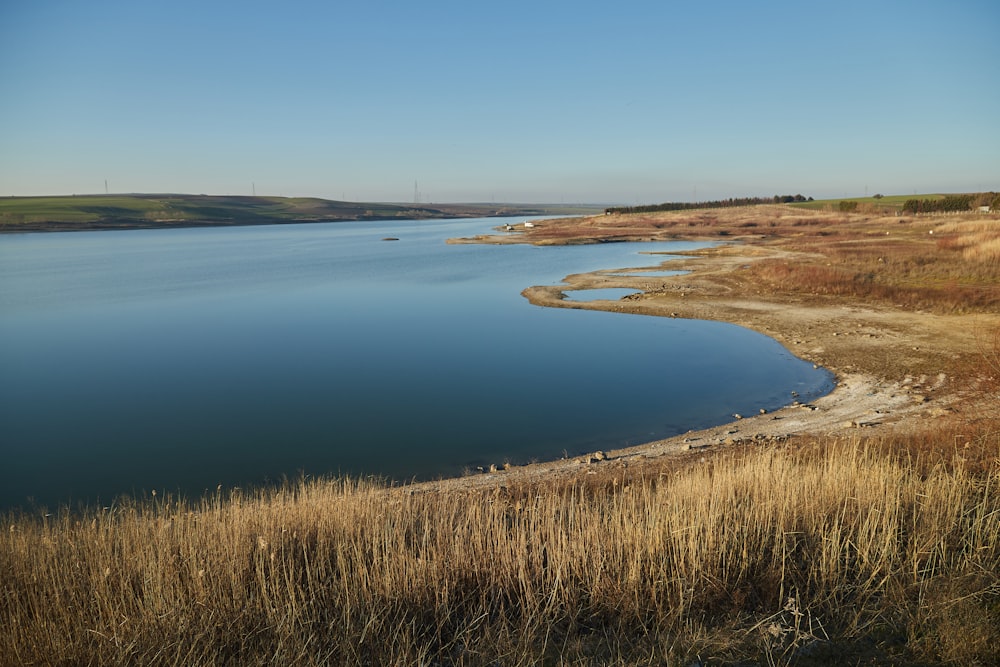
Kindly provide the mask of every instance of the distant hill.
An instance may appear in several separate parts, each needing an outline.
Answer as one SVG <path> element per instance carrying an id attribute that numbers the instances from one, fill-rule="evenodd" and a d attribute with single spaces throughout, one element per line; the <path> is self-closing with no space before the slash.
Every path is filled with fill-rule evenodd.
<path id="1" fill-rule="evenodd" d="M 363 220 L 451 218 L 595 213 L 599 207 L 547 206 L 499 204 L 407 204 L 343 202 L 316 198 L 302 198 L 168 194 L 130 194 L 126 195 L 95 195 L 0 198 L 0 232 L 48 231 L 279 224 Z"/>

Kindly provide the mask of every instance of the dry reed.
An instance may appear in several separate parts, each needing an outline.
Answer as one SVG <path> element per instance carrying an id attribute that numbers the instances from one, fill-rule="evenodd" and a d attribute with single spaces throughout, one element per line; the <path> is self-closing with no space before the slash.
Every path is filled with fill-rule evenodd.
<path id="1" fill-rule="evenodd" d="M 854 441 L 782 450 L 752 450 L 707 460 L 682 469 L 634 478 L 611 472 L 537 486 L 502 485 L 485 491 L 428 492 L 422 487 L 387 488 L 376 483 L 343 480 L 302 482 L 267 492 L 222 494 L 191 503 L 169 498 L 47 517 L 11 516 L 3 520 L 0 553 L 0 663 L 13 664 L 670 664 L 755 658 L 771 664 L 828 660 L 989 662 L 1000 650 L 1000 507 L 997 442 L 986 443 L 986 468 L 971 473 L 958 457 L 936 466 L 900 455 L 897 449 Z"/>

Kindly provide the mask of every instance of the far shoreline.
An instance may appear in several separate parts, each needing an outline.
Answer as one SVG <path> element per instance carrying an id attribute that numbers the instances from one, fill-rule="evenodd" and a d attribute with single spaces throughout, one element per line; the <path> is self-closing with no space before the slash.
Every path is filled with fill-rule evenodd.
<path id="1" fill-rule="evenodd" d="M 164 229 L 351 222 L 383 222 L 446 219 L 501 218 L 593 214 L 601 208 L 587 205 L 547 205 L 476 203 L 391 203 L 338 201 L 312 197 L 281 197 L 224 195 L 154 194 L 68 195 L 0 198 L 0 234 L 18 233 Z"/>

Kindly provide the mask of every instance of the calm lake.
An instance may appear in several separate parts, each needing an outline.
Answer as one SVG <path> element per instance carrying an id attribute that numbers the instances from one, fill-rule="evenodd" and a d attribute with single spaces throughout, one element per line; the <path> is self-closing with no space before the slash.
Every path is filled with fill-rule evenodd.
<path id="1" fill-rule="evenodd" d="M 377 475 L 403 480 L 457 474 L 489 463 L 521 463 L 640 443 L 727 421 L 731 415 L 787 405 L 792 390 L 808 401 L 832 390 L 832 375 L 796 358 L 770 338 L 727 324 L 531 306 L 519 293 L 528 285 L 557 284 L 568 274 L 591 270 L 654 267 L 666 258 L 639 253 L 694 247 L 690 244 L 608 244 L 566 247 L 446 245 L 446 238 L 488 232 L 503 221 L 480 219 L 5 235 L 0 241 L 0 510 L 82 502 L 107 504 L 121 493 L 179 492 L 192 497 L 217 487 L 246 486 L 305 475 Z"/>

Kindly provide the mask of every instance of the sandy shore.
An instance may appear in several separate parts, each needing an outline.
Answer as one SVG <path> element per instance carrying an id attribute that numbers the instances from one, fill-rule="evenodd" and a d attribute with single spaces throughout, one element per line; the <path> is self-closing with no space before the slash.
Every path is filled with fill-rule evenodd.
<path id="1" fill-rule="evenodd" d="M 675 259 L 651 256 L 641 268 L 677 269 L 689 272 L 678 277 L 643 276 L 641 271 L 629 271 L 629 276 L 615 275 L 621 267 L 568 276 L 562 285 L 528 287 L 522 294 L 538 306 L 590 309 L 645 315 L 723 321 L 750 328 L 777 340 L 795 355 L 832 371 L 837 379 L 834 391 L 806 406 L 796 402 L 774 413 L 744 416 L 726 424 L 620 450 L 611 450 L 573 458 L 510 468 L 422 485 L 426 488 L 444 489 L 538 480 L 548 476 L 586 474 L 598 467 L 632 466 L 667 456 L 697 456 L 750 442 L 779 442 L 800 435 L 836 436 L 906 430 L 918 427 L 923 421 L 947 417 L 977 393 L 953 372 L 976 355 L 982 331 L 1000 326 L 997 314 L 942 315 L 867 304 L 835 297 L 807 298 L 750 289 L 741 284 L 740 273 L 754 262 L 777 257 L 794 259 L 796 253 L 773 242 L 734 240 Z M 632 288 L 641 292 L 621 300 L 580 302 L 564 300 L 564 290 L 611 287 Z M 529 242 L 544 244 L 558 242 L 547 236 L 503 233 L 455 242 L 496 243 Z M 642 235 L 635 241 L 656 238 Z M 576 236 L 571 242 L 585 242 Z"/>

